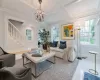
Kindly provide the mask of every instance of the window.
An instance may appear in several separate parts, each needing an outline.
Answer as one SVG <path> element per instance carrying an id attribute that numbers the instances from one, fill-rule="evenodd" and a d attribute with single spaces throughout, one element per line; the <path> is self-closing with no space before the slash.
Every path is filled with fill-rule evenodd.
<path id="1" fill-rule="evenodd" d="M 80 33 L 80 41 L 86 43 L 91 44 L 95 44 L 95 19 L 91 19 L 93 20 L 89 20 L 85 21 L 85 26 L 82 27 Z"/>
<path id="2" fill-rule="evenodd" d="M 59 28 L 57 27 L 52 27 L 51 30 L 51 41 L 59 41 Z"/>
<path id="3" fill-rule="evenodd" d="M 26 29 L 26 34 L 27 40 L 32 40 L 32 30 L 30 29 Z"/>

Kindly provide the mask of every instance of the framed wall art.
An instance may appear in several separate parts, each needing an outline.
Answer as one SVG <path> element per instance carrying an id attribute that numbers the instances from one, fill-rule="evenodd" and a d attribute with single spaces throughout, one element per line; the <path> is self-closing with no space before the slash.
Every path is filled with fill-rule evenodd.
<path id="1" fill-rule="evenodd" d="M 74 28 L 73 24 L 70 24 L 66 25 L 62 25 L 62 39 L 74 39 Z"/>

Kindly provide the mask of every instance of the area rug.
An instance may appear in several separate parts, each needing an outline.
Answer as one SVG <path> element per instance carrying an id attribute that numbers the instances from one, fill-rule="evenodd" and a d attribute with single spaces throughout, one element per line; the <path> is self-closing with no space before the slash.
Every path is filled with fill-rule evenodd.
<path id="1" fill-rule="evenodd" d="M 89 73 L 85 72 L 84 75 L 84 80 L 100 80 L 100 77 L 98 77 Z"/>
<path id="2" fill-rule="evenodd" d="M 49 66 L 49 69 L 48 69 L 44 72 L 37 78 L 35 78 L 32 76 L 33 79 L 31 80 L 72 80 L 72 78 L 76 69 L 78 64 L 78 60 L 76 60 L 73 62 L 68 62 L 58 58 L 56 58 L 56 64 L 50 64 L 52 63 L 43 62 L 42 64 L 38 64 L 41 65 L 38 67 L 41 67 L 37 69 L 41 70 L 40 69 L 48 68 Z M 23 66 L 22 63 L 22 59 L 16 61 L 16 65 L 14 66 L 18 67 L 22 67 Z"/>

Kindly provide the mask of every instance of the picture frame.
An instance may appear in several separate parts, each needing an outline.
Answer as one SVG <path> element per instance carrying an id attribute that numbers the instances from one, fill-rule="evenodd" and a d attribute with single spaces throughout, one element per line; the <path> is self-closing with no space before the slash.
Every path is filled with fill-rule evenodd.
<path id="1" fill-rule="evenodd" d="M 75 35 L 74 34 L 74 25 L 72 24 L 64 24 L 66 25 L 62 25 L 62 39 L 74 39 Z"/>
<path id="2" fill-rule="evenodd" d="M 26 29 L 26 36 L 27 40 L 32 40 L 32 30 L 30 29 Z"/>

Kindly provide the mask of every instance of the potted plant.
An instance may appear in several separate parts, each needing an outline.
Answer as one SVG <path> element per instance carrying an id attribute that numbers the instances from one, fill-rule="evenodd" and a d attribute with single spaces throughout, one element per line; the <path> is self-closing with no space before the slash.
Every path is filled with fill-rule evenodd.
<path id="1" fill-rule="evenodd" d="M 46 31 L 44 28 L 43 30 L 39 30 L 40 43 L 43 45 L 43 49 L 46 50 L 47 50 L 48 45 L 49 41 L 48 43 L 49 33 L 49 31 Z"/>

